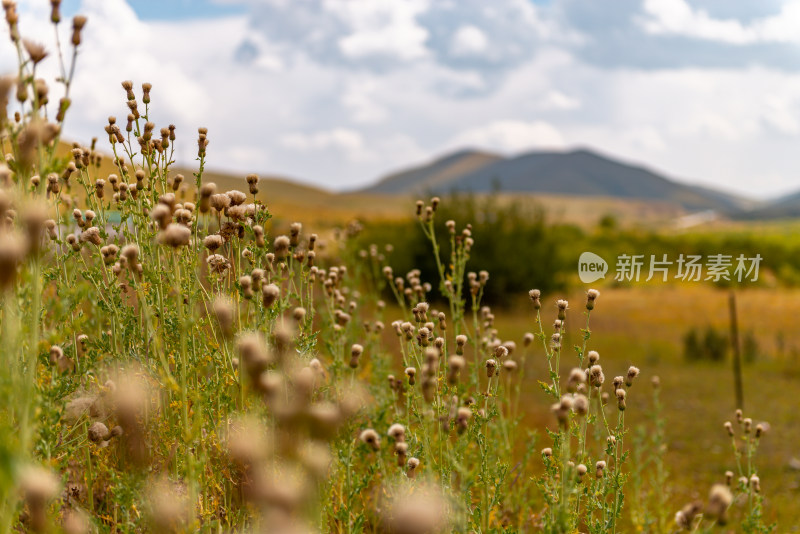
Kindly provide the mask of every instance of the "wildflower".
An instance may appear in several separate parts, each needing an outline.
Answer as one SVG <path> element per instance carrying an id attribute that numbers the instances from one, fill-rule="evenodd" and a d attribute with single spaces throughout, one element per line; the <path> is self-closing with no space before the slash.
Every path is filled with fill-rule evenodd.
<path id="1" fill-rule="evenodd" d="M 493 359 L 488 359 L 485 364 L 485 365 L 487 372 L 487 377 L 490 378 L 494 375 L 497 366 L 497 362 Z"/>
<path id="2" fill-rule="evenodd" d="M 414 479 L 416 476 L 416 470 L 420 464 L 420 460 L 416 457 L 412 457 L 408 459 L 406 466 L 407 468 L 406 472 L 406 476 L 410 479 Z"/>
<path id="3" fill-rule="evenodd" d="M 456 354 L 459 355 L 463 355 L 464 347 L 468 340 L 466 335 L 461 334 L 457 336 L 456 337 Z"/>
<path id="4" fill-rule="evenodd" d="M 246 177 L 246 182 L 248 183 L 250 194 L 255 195 L 259 192 L 258 185 L 259 177 L 255 174 L 248 174 Z"/>
<path id="5" fill-rule="evenodd" d="M 170 223 L 172 219 L 172 210 L 166 204 L 159 203 L 150 211 L 150 215 L 151 219 L 155 221 L 158 225 L 159 229 L 164 230 Z"/>
<path id="6" fill-rule="evenodd" d="M 263 227 L 260 225 L 254 225 L 252 228 L 256 244 L 259 247 L 265 247 L 265 235 Z M 309 255 L 313 254 L 309 251 Z"/>
<path id="7" fill-rule="evenodd" d="M 363 352 L 363 346 L 359 344 L 353 344 L 351 348 L 351 358 L 349 364 L 351 368 L 355 369 L 358 365 L 358 361 Z"/>
<path id="8" fill-rule="evenodd" d="M 404 442 L 396 442 L 395 444 L 394 451 L 397 457 L 397 467 L 403 467 L 406 463 L 408 444 Z"/>
<path id="9" fill-rule="evenodd" d="M 207 257 L 206 261 L 209 267 L 210 272 L 220 274 L 224 274 L 231 266 L 229 260 L 223 256 L 219 254 L 214 254 Z"/>
<path id="10" fill-rule="evenodd" d="M 456 421 L 456 425 L 458 433 L 461 434 L 467 430 L 469 421 L 472 415 L 471 410 L 467 407 L 460 407 L 457 411 Z"/>
<path id="11" fill-rule="evenodd" d="M 651 384 L 654 389 L 658 389 L 660 386 L 660 377 L 658 376 L 653 376 L 651 379 Z"/>
<path id="12" fill-rule="evenodd" d="M 760 493 L 761 490 L 760 485 L 760 479 L 756 474 L 752 474 L 749 481 L 750 482 L 750 486 L 754 492 L 759 493 Z"/>
<path id="13" fill-rule="evenodd" d="M 589 365 L 594 365 L 599 361 L 600 357 L 598 352 L 596 351 L 589 351 L 588 355 L 588 359 Z"/>
<path id="14" fill-rule="evenodd" d="M 80 15 L 76 15 L 73 19 L 73 31 L 71 41 L 73 45 L 77 47 L 81 44 L 81 32 L 87 21 L 87 17 Z"/>
<path id="15" fill-rule="evenodd" d="M 211 197 L 214 196 L 216 189 L 216 183 L 210 182 L 202 185 L 199 192 L 200 196 L 199 201 L 199 208 L 198 208 L 201 213 L 207 213 L 211 207 Z M 137 175 L 137 181 L 138 179 L 138 173 Z"/>
<path id="16" fill-rule="evenodd" d="M 552 449 L 549 447 L 545 447 L 547 448 L 542 449 L 541 453 L 543 457 L 547 458 L 551 458 L 552 456 Z"/>
<path id="17" fill-rule="evenodd" d="M 33 532 L 43 532 L 47 530 L 47 506 L 50 501 L 57 497 L 60 489 L 60 480 L 48 470 L 41 467 L 28 466 L 20 474 L 20 485 L 28 510 L 28 520 L 30 528 Z"/>
<path id="18" fill-rule="evenodd" d="M 364 443 L 368 445 L 375 451 L 379 450 L 380 446 L 380 438 L 378 434 L 374 430 L 370 428 L 362 431 L 359 436 L 359 440 Z"/>
<path id="19" fill-rule="evenodd" d="M 265 370 L 272 360 L 271 355 L 267 349 L 263 338 L 260 334 L 251 332 L 245 334 L 240 337 L 237 343 L 237 349 L 242 366 L 249 376 L 254 380 Z"/>
<path id="20" fill-rule="evenodd" d="M 627 374 L 625 382 L 627 387 L 631 387 L 634 379 L 639 375 L 640 371 L 636 366 L 630 366 Z"/>
<path id="21" fill-rule="evenodd" d="M 243 204 L 247 199 L 246 195 L 242 192 L 237 190 L 226 191 L 225 195 L 229 197 L 230 201 L 229 206 L 238 206 Z"/>
<path id="22" fill-rule="evenodd" d="M 292 313 L 293 318 L 296 322 L 301 323 L 303 322 L 306 316 L 306 309 L 302 307 L 295 307 Z"/>
<path id="23" fill-rule="evenodd" d="M 209 251 L 214 252 L 224 244 L 224 238 L 217 234 L 210 234 L 204 238 L 203 243 L 204 245 Z"/>
<path id="24" fill-rule="evenodd" d="M 600 388 L 604 382 L 605 378 L 602 369 L 601 365 L 593 365 L 590 369 L 590 377 L 589 375 L 591 385 L 597 388 Z"/>
<path id="25" fill-rule="evenodd" d="M 97 421 L 90 426 L 88 430 L 88 438 L 92 443 L 99 444 L 107 440 L 112 436 L 107 426 L 101 422 Z"/>
<path id="26" fill-rule="evenodd" d="M 163 245 L 169 246 L 173 248 L 178 248 L 189 244 L 191 234 L 191 230 L 188 228 L 179 224 L 171 223 L 158 234 L 158 242 Z"/>
<path id="27" fill-rule="evenodd" d="M 606 467 L 606 462 L 602 460 L 596 462 L 595 466 L 596 470 L 596 478 L 599 479 L 603 477 L 604 471 Z"/>
<path id="28" fill-rule="evenodd" d="M 681 510 L 676 513 L 675 518 L 675 522 L 678 527 L 685 530 L 692 530 L 695 519 L 702 509 L 702 504 L 698 502 L 694 502 L 688 504 Z"/>
<path id="29" fill-rule="evenodd" d="M 726 485 L 731 486 L 733 481 L 734 474 L 733 472 L 729 470 L 730 471 L 726 471 L 725 475 Z"/>
<path id="30" fill-rule="evenodd" d="M 466 362 L 463 356 L 453 355 L 448 360 L 448 374 L 447 376 L 448 384 L 452 386 L 457 384 L 461 370 L 465 367 Z"/>
<path id="31" fill-rule="evenodd" d="M 565 425 L 568 421 L 569 412 L 572 410 L 574 402 L 572 397 L 566 395 L 561 398 L 560 402 L 555 403 L 551 405 L 551 410 L 554 414 L 561 425 Z"/>
<path id="32" fill-rule="evenodd" d="M 561 299 L 556 302 L 558 310 L 558 320 L 564 321 L 566 317 L 566 311 L 568 308 L 568 301 Z"/>
<path id="33" fill-rule="evenodd" d="M 405 442 L 405 428 L 402 424 L 396 423 L 389 427 L 387 434 L 389 436 L 398 442 Z"/>
<path id="34" fill-rule="evenodd" d="M 210 206 L 218 212 L 218 214 L 227 208 L 231 206 L 231 199 L 228 195 L 219 193 L 221 194 L 214 194 L 209 197 Z"/>
<path id="35" fill-rule="evenodd" d="M 413 367 L 408 367 L 405 369 L 405 373 L 407 376 L 409 385 L 413 386 L 416 382 L 415 378 L 416 374 L 416 369 Z"/>
<path id="36" fill-rule="evenodd" d="M 745 418 L 743 421 L 743 429 L 745 434 L 749 434 L 751 432 L 752 426 L 752 419 L 750 418 Z"/>
<path id="37" fill-rule="evenodd" d="M 299 242 L 299 236 L 302 229 L 302 224 L 298 222 L 295 222 L 290 225 L 290 244 L 293 248 L 298 246 Z"/>
<path id="38" fill-rule="evenodd" d="M 588 470 L 586 466 L 583 464 L 578 464 L 576 468 L 576 471 L 580 481 L 582 480 L 583 476 L 585 476 Z"/>
<path id="39" fill-rule="evenodd" d="M 579 368 L 573 368 L 570 372 L 567 382 L 567 390 L 571 392 L 577 391 L 578 386 L 586 382 L 586 373 Z"/>
<path id="40" fill-rule="evenodd" d="M 534 336 L 531 332 L 526 332 L 523 337 L 523 346 L 526 347 L 530 346 L 534 340 Z"/>
<path id="41" fill-rule="evenodd" d="M 536 289 L 529 290 L 529 296 L 533 304 L 535 310 L 540 310 L 541 306 L 540 298 L 541 294 L 540 290 Z"/>
<path id="42" fill-rule="evenodd" d="M 285 258 L 289 251 L 290 243 L 290 238 L 284 235 L 282 235 L 275 238 L 273 246 L 276 259 L 281 259 Z"/>
<path id="43" fill-rule="evenodd" d="M 760 439 L 763 434 L 768 430 L 769 426 L 767 423 L 760 423 L 756 425 L 755 436 L 756 439 Z"/>
<path id="44" fill-rule="evenodd" d="M 103 243 L 99 228 L 93 226 L 81 232 L 80 240 L 83 242 L 89 242 L 97 246 L 101 245 Z"/>
<path id="45" fill-rule="evenodd" d="M 734 432 L 732 423 L 730 421 L 726 421 L 724 424 L 724 428 L 725 428 L 729 436 L 732 437 L 734 436 Z"/>
<path id="46" fill-rule="evenodd" d="M 618 409 L 623 412 L 626 408 L 626 391 L 623 389 L 616 389 L 616 396 L 618 403 Z"/>
<path id="47" fill-rule="evenodd" d="M 213 312 L 221 331 L 225 337 L 229 337 L 233 334 L 234 312 L 233 305 L 227 297 L 219 296 L 214 300 L 212 307 Z"/>
<path id="48" fill-rule="evenodd" d="M 732 503 L 733 499 L 732 493 L 728 486 L 723 484 L 714 484 L 710 491 L 708 504 L 705 511 L 705 515 L 716 520 L 718 524 L 723 525 L 727 522 L 726 515 L 728 509 Z"/>
<path id="49" fill-rule="evenodd" d="M 624 382 L 624 378 L 621 376 L 615 376 L 613 380 L 613 387 L 615 391 L 622 388 L 622 386 Z"/>
<path id="50" fill-rule="evenodd" d="M 586 309 L 589 311 L 594 310 L 595 302 L 600 293 L 595 289 L 588 289 L 587 294 Z"/>
<path id="51" fill-rule="evenodd" d="M 432 486 L 428 487 L 423 486 L 399 495 L 394 496 L 382 514 L 381 523 L 376 530 L 388 534 L 436 534 L 449 531 L 448 522 L 449 513 L 447 503 L 441 495 L 440 491 Z"/>
<path id="52" fill-rule="evenodd" d="M 737 423 L 741 425 L 743 422 L 743 413 L 741 409 L 737 409 L 735 413 L 736 417 Z"/>
<path id="53" fill-rule="evenodd" d="M 50 0 L 51 6 L 51 22 L 55 24 L 59 23 L 61 19 L 59 8 L 60 6 L 61 0 Z"/>
<path id="54" fill-rule="evenodd" d="M 581 416 L 588 414 L 589 408 L 589 403 L 587 397 L 581 394 L 577 394 L 574 398 L 573 403 L 573 409 L 575 413 Z"/>
<path id="55" fill-rule="evenodd" d="M 503 367 L 505 371 L 511 373 L 515 372 L 518 368 L 518 365 L 516 361 L 510 359 L 503 362 Z"/>
<path id="56" fill-rule="evenodd" d="M 18 266 L 24 258 L 27 246 L 23 238 L 12 234 L 3 234 L 0 238 L 0 289 L 5 290 L 10 288 L 16 279 Z"/>

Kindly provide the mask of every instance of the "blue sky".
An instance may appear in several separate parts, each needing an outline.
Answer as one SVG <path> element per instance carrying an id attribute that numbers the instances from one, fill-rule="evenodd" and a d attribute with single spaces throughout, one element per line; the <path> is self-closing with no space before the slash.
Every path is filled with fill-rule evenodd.
<path id="1" fill-rule="evenodd" d="M 609 0 L 232 0 L 65 0 L 65 13 L 78 10 L 89 15 L 68 134 L 84 140 L 101 133 L 108 114 L 125 115 L 119 81 L 153 82 L 153 113 L 159 123 L 175 123 L 185 136 L 179 157 L 192 161 L 194 131 L 200 125 L 210 128 L 209 165 L 238 172 L 274 173 L 340 190 L 369 183 L 382 174 L 466 146 L 505 153 L 590 147 L 625 160 L 651 166 L 675 178 L 764 198 L 800 189 L 800 0 Z M 53 30 L 46 25 L 47 0 L 22 2 L 22 24 L 48 45 Z M 13 65 L 13 51 L 0 45 L 0 67 Z"/>

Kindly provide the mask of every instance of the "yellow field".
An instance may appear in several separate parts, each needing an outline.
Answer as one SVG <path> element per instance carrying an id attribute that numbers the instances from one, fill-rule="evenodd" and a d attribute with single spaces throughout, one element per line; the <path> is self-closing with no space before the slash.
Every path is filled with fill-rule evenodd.
<path id="1" fill-rule="evenodd" d="M 724 363 L 688 363 L 683 360 L 682 336 L 691 326 L 728 328 L 728 292 L 699 286 L 652 286 L 629 289 L 602 289 L 598 304 L 591 317 L 592 337 L 587 347 L 600 353 L 607 375 L 622 374 L 632 364 L 641 367 L 643 378 L 629 396 L 632 429 L 639 424 L 650 405 L 650 377 L 660 375 L 669 449 L 667 455 L 675 504 L 705 497 L 711 485 L 724 479 L 724 473 L 735 466 L 729 439 L 723 427 L 723 421 L 732 420 L 735 406 L 730 358 Z M 767 499 L 766 518 L 779 521 L 781 532 L 800 532 L 800 509 L 797 505 L 800 471 L 789 466 L 793 458 L 800 459 L 800 428 L 797 410 L 797 394 L 800 377 L 800 334 L 797 329 L 797 319 L 800 315 L 800 290 L 753 289 L 737 292 L 740 331 L 754 330 L 760 349 L 768 355 L 743 368 L 746 417 L 769 422 L 771 429 L 762 443 L 756 460 Z M 519 343 L 523 333 L 535 327 L 533 311 L 526 306 L 513 311 L 497 312 L 497 329 Z M 554 424 L 547 397 L 531 385 L 529 408 L 531 424 Z M 573 323 L 568 329 L 571 335 L 565 346 L 573 346 L 579 338 L 576 316 L 581 313 L 585 297 L 579 292 L 568 298 L 573 305 Z M 546 367 L 539 350 L 527 367 L 533 379 L 546 379 Z M 776 339 L 781 333 L 785 340 L 784 357 L 776 356 Z M 568 371 L 577 361 L 566 357 L 561 369 Z M 551 305 L 559 295 L 548 295 L 548 301 Z M 547 315 L 554 316 L 554 304 Z"/>

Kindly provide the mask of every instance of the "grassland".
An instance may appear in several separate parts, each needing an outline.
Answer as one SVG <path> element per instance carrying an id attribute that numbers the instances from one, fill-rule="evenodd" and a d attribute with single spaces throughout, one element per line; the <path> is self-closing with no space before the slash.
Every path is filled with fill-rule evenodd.
<path id="1" fill-rule="evenodd" d="M 632 364 L 639 366 L 646 380 L 655 375 L 660 376 L 667 427 L 667 460 L 670 472 L 670 499 L 676 510 L 685 502 L 703 497 L 709 485 L 722 479 L 725 471 L 732 468 L 733 458 L 729 440 L 721 423 L 732 419 L 735 406 L 732 368 L 730 358 L 723 363 L 685 362 L 681 337 L 692 327 L 710 325 L 724 330 L 729 327 L 728 292 L 705 286 L 652 285 L 632 288 L 604 288 L 593 318 L 591 345 L 613 369 L 623 369 Z M 797 356 L 800 346 L 797 323 L 800 312 L 800 290 L 753 289 L 737 292 L 740 329 L 754 331 L 763 353 L 759 360 L 743 368 L 746 415 L 757 421 L 768 421 L 772 429 L 763 441 L 759 463 L 763 483 L 770 496 L 766 503 L 767 516 L 779 522 L 781 532 L 800 532 L 800 508 L 796 505 L 800 490 L 800 469 L 790 467 L 792 460 L 800 458 L 800 428 L 797 411 L 797 394 L 800 383 L 800 368 Z M 524 332 L 534 328 L 532 312 L 525 302 L 517 309 L 496 314 L 498 328 L 520 340 Z M 529 387 L 528 422 L 535 426 L 554 424 L 543 393 Z M 632 395 L 631 426 L 643 424 L 642 417 L 650 408 L 647 395 Z M 531 377 L 546 380 L 546 365 L 542 357 L 531 359 Z M 583 292 L 577 291 L 568 296 L 571 302 L 583 302 Z M 783 352 L 779 353 L 776 341 L 781 335 L 785 340 Z M 562 369 L 567 370 L 573 365 L 567 360 Z M 570 345 L 577 342 L 574 330 Z"/>

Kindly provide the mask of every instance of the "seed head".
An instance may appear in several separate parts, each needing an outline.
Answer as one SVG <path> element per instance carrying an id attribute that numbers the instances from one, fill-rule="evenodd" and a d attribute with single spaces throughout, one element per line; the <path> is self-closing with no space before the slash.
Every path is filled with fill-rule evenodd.
<path id="1" fill-rule="evenodd" d="M 110 432 L 106 425 L 101 422 L 97 421 L 90 426 L 88 430 L 88 438 L 92 443 L 99 444 L 107 440 L 111 437 Z"/>
<path id="2" fill-rule="evenodd" d="M 724 484 L 714 484 L 710 491 L 708 504 L 705 511 L 706 515 L 716 520 L 718 524 L 723 525 L 727 522 L 726 517 L 727 511 L 733 501 L 733 496 L 729 487 Z"/>
<path id="3" fill-rule="evenodd" d="M 191 234 L 191 230 L 188 228 L 179 224 L 171 223 L 163 230 L 158 235 L 158 242 L 163 245 L 169 246 L 173 248 L 178 248 L 189 244 Z"/>
<path id="4" fill-rule="evenodd" d="M 726 421 L 724 424 L 724 428 L 725 428 L 729 436 L 732 437 L 734 436 L 734 431 L 732 423 L 730 421 Z"/>
<path id="5" fill-rule="evenodd" d="M 497 362 L 493 359 L 488 359 L 485 364 L 485 365 L 487 372 L 487 377 L 491 378 L 494 374 L 497 366 Z"/>
<path id="6" fill-rule="evenodd" d="M 529 290 L 529 296 L 533 304 L 534 309 L 538 310 L 541 308 L 541 304 L 540 300 L 541 294 L 540 290 L 536 289 Z"/>
<path id="7" fill-rule="evenodd" d="M 574 398 L 573 405 L 573 409 L 576 414 L 580 416 L 584 416 L 588 414 L 589 408 L 589 403 L 587 397 L 581 394 L 577 394 Z"/>
<path id="8" fill-rule="evenodd" d="M 595 289 L 588 289 L 587 294 L 586 309 L 590 311 L 594 309 L 595 302 L 600 293 Z"/>
<path id="9" fill-rule="evenodd" d="M 278 286 L 274 284 L 267 284 L 262 287 L 262 299 L 264 307 L 268 308 L 273 305 L 280 295 L 280 290 Z"/>
<path id="10" fill-rule="evenodd" d="M 387 435 L 393 439 L 398 442 L 405 442 L 405 428 L 402 424 L 396 423 L 391 425 L 388 430 Z"/>
<path id="11" fill-rule="evenodd" d="M 595 466 L 596 470 L 596 478 L 598 479 L 602 478 L 604 471 L 606 467 L 606 462 L 601 460 L 597 461 Z"/>
<path id="12" fill-rule="evenodd" d="M 377 432 L 370 428 L 362 431 L 359 436 L 360 441 L 370 446 L 374 451 L 378 451 L 380 447 L 380 438 Z"/>
<path id="13" fill-rule="evenodd" d="M 631 387 L 634 379 L 639 375 L 640 371 L 636 366 L 630 366 L 627 374 L 625 382 L 627 387 Z"/>
<path id="14" fill-rule="evenodd" d="M 81 32 L 87 21 L 87 17 L 80 15 L 76 15 L 73 19 L 73 31 L 71 40 L 73 45 L 77 47 L 81 44 Z"/>
<path id="15" fill-rule="evenodd" d="M 273 246 L 276 259 L 281 259 L 285 258 L 289 251 L 290 243 L 291 243 L 290 238 L 284 235 L 282 235 L 275 238 Z"/>
<path id="16" fill-rule="evenodd" d="M 593 365 L 590 369 L 590 373 L 589 377 L 591 385 L 597 388 L 600 388 L 604 382 L 605 379 L 601 365 Z"/>
<path id="17" fill-rule="evenodd" d="M 523 346 L 525 347 L 529 347 L 532 343 L 534 340 L 534 336 L 531 332 L 526 332 L 523 337 Z"/>

